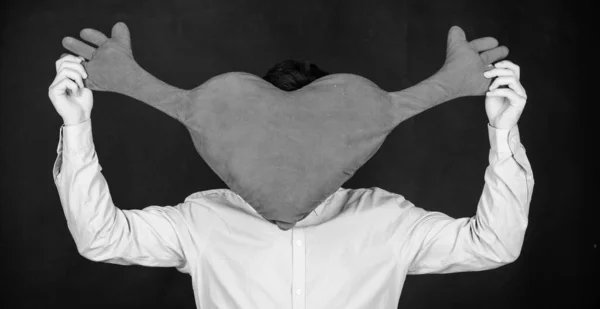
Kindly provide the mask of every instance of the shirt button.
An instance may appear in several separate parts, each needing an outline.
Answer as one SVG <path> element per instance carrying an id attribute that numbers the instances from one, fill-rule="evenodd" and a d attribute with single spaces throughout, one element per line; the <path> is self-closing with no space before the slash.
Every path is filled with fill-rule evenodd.
<path id="1" fill-rule="evenodd" d="M 300 290 L 302 289 L 297 289 L 296 292 L 297 295 L 300 295 L 302 291 Z"/>
<path id="2" fill-rule="evenodd" d="M 299 246 L 301 246 L 302 242 L 299 240 L 295 243 Z"/>

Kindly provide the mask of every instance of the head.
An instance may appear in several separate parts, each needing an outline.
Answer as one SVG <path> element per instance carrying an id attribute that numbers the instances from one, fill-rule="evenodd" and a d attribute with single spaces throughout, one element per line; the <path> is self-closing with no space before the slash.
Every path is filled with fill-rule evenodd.
<path id="1" fill-rule="evenodd" d="M 301 88 L 320 78 L 329 74 L 308 61 L 290 59 L 278 63 L 270 69 L 269 69 L 267 73 L 263 78 L 264 79 L 280 89 L 286 91 L 293 91 Z"/>

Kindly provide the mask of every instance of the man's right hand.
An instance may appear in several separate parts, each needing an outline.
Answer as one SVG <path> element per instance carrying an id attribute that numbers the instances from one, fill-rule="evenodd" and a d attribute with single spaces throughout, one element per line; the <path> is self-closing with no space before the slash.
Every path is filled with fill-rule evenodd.
<path id="1" fill-rule="evenodd" d="M 76 125 L 86 121 L 90 118 L 93 105 L 93 98 L 92 91 L 84 86 L 83 80 L 88 77 L 87 73 L 81 63 L 83 59 L 71 55 L 67 55 L 60 58 L 56 63 L 56 68 L 57 74 L 53 82 L 49 88 L 49 97 L 57 112 L 63 119 L 65 125 Z"/>

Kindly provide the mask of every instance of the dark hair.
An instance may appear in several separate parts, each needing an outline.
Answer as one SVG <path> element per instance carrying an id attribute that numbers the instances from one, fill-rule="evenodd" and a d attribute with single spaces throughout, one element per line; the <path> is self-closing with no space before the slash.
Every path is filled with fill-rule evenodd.
<path id="1" fill-rule="evenodd" d="M 263 79 L 269 82 L 280 89 L 286 91 L 293 91 L 301 88 L 320 78 L 329 74 L 308 61 L 290 59 L 278 63 L 269 70 Z"/>

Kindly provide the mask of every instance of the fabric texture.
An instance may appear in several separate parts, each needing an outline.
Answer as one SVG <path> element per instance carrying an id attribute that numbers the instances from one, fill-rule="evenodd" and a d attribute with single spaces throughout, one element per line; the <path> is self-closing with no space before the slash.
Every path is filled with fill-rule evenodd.
<path id="1" fill-rule="evenodd" d="M 53 175 L 70 231 L 81 255 L 90 260 L 122 265 L 172 267 L 191 275 L 197 308 L 264 309 L 397 308 L 406 275 L 478 271 L 496 268 L 514 261 L 520 254 L 528 222 L 529 209 L 534 187 L 533 173 L 516 126 L 509 130 L 498 130 L 488 125 L 490 145 L 489 164 L 483 176 L 484 187 L 473 217 L 453 218 L 440 212 L 433 212 L 417 207 L 402 196 L 378 188 L 360 189 L 339 188 L 305 218 L 290 229 L 283 231 L 266 220 L 237 194 L 228 189 L 210 190 L 191 194 L 182 203 L 172 206 L 149 206 L 143 209 L 120 210 L 113 201 L 92 138 L 91 119 L 77 126 L 62 126 Z"/>
<path id="2" fill-rule="evenodd" d="M 406 90 L 388 93 L 367 79 L 353 74 L 334 74 L 323 77 L 296 91 L 286 93 L 257 76 L 242 72 L 230 72 L 215 77 L 191 90 L 182 90 L 162 82 L 141 68 L 133 58 L 129 31 L 125 24 L 117 23 L 112 30 L 112 38 L 108 39 L 101 33 L 92 29 L 83 29 L 81 37 L 100 46 L 96 50 L 77 39 L 67 38 L 62 43 L 69 50 L 89 60 L 83 64 L 89 76 L 84 83 L 92 90 L 117 92 L 136 99 L 158 109 L 181 122 L 188 129 L 197 151 L 217 175 L 264 218 L 275 223 L 283 230 L 288 230 L 305 217 L 345 182 L 376 153 L 389 133 L 404 120 L 435 105 L 462 96 L 483 95 L 490 82 L 483 75 L 487 65 L 506 56 L 507 50 L 485 40 L 477 44 L 467 41 L 463 30 L 456 26 L 449 31 L 445 63 L 439 71 L 428 79 Z"/>

